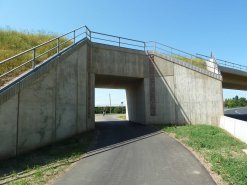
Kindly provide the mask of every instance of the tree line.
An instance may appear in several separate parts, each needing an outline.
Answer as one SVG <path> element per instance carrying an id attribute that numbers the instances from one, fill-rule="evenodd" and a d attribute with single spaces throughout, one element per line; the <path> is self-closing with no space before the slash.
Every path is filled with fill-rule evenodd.
<path id="1" fill-rule="evenodd" d="M 106 114 L 107 113 L 110 113 L 110 109 L 111 111 L 111 113 L 118 114 L 122 114 L 121 113 L 125 114 L 126 112 L 126 108 L 125 106 L 121 107 L 123 106 L 113 106 L 111 107 L 95 107 L 95 114 L 102 114 L 104 110 Z"/>
<path id="2" fill-rule="evenodd" d="M 247 106 L 247 99 L 243 97 L 239 98 L 238 96 L 233 97 L 235 98 L 226 99 L 224 102 L 224 106 L 228 108 L 243 107 Z"/>

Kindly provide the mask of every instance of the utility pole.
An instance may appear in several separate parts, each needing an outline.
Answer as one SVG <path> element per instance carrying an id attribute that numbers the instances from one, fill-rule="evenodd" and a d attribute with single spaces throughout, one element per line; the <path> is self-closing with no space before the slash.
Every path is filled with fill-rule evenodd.
<path id="1" fill-rule="evenodd" d="M 109 92 L 109 96 L 110 106 L 110 115 L 111 113 L 111 94 Z"/>
<path id="2" fill-rule="evenodd" d="M 123 102 L 121 102 L 122 110 L 122 115 L 123 113 Z"/>

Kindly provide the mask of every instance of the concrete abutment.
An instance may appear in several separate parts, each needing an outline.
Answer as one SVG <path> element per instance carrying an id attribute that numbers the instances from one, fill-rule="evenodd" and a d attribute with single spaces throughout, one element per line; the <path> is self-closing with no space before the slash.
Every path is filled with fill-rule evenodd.
<path id="1" fill-rule="evenodd" d="M 146 124 L 213 124 L 218 125 L 220 118 L 223 114 L 222 83 L 221 76 L 213 74 L 185 63 L 154 53 L 148 55 L 143 51 L 129 49 L 100 44 L 92 43 L 88 41 L 83 41 L 64 52 L 61 55 L 51 59 L 40 66 L 34 71 L 29 73 L 26 77 L 19 80 L 1 93 L 0 98 L 0 158 L 5 158 L 13 156 L 83 132 L 94 128 L 94 92 L 96 87 L 111 88 L 119 88 L 126 89 L 127 98 L 128 116 L 130 121 Z"/>

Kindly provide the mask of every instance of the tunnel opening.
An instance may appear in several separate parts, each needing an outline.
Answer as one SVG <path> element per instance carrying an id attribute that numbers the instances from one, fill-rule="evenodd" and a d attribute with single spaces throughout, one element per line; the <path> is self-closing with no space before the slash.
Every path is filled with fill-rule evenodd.
<path id="1" fill-rule="evenodd" d="M 144 79 L 142 78 L 126 77 L 122 76 L 100 75 L 95 75 L 95 86 L 94 90 L 95 94 L 94 99 L 95 111 L 95 127 L 97 131 L 98 135 L 98 140 L 100 140 L 93 149 L 97 149 L 107 147 L 107 149 L 122 145 L 139 141 L 156 134 L 159 130 L 158 128 L 147 126 L 145 123 L 145 114 L 146 106 L 145 102 Z M 104 110 L 106 111 L 104 117 L 103 114 Z M 126 115 L 124 117 L 118 117 Z M 112 109 L 115 108 L 116 110 Z"/>
<path id="2" fill-rule="evenodd" d="M 95 88 L 95 107 L 94 105 L 95 122 L 101 123 L 100 122 L 112 121 L 111 122 L 121 121 L 125 121 L 127 120 L 126 113 L 126 103 L 127 105 L 126 96 L 126 90 L 124 89 L 101 88 L 100 88 Z"/>
<path id="3" fill-rule="evenodd" d="M 100 75 L 95 75 L 95 103 L 94 101 L 95 107 L 95 122 L 106 121 L 129 121 L 135 123 L 145 124 L 145 106 L 144 79 L 142 78 L 126 77 L 122 76 Z"/>

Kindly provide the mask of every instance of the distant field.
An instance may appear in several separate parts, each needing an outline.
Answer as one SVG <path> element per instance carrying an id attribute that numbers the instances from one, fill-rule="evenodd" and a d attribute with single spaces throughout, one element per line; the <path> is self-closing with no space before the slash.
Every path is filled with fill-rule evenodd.
<path id="1" fill-rule="evenodd" d="M 56 37 L 56 35 L 47 34 L 43 33 L 39 33 L 35 34 L 31 33 L 20 32 L 9 30 L 0 30 L 0 61 L 2 61 L 8 58 L 18 54 L 24 51 L 43 43 L 52 39 Z M 4 64 L 0 65 L 0 75 L 1 75 L 18 66 L 32 59 L 33 55 L 33 52 L 29 52 L 25 54 Z M 9 74 L 3 78 L 0 79 L 0 86 L 4 85 L 7 81 L 9 81 L 15 77 L 19 75 L 25 71 L 31 68 L 32 64 L 33 63 L 29 63 Z M 53 42 L 41 47 L 36 50 L 36 56 L 37 56 L 54 47 L 57 45 L 57 41 L 53 41 Z M 53 55 L 57 52 L 56 48 L 36 59 L 36 64 L 37 64 L 43 61 Z M 60 50 L 66 47 L 71 43 L 68 42 L 62 46 L 61 45 Z M 65 39 L 61 39 L 61 43 L 67 40 Z"/>
<path id="2" fill-rule="evenodd" d="M 126 120 L 126 114 L 122 114 L 118 115 L 118 118 L 122 120 Z"/>

